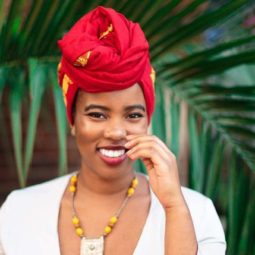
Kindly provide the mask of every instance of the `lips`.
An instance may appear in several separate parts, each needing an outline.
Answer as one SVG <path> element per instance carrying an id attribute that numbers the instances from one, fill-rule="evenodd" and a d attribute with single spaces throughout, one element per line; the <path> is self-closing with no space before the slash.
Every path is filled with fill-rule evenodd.
<path id="1" fill-rule="evenodd" d="M 126 152 L 126 148 L 123 146 L 108 146 L 104 147 L 101 147 L 97 149 L 100 158 L 107 164 L 112 166 L 121 164 L 126 158 L 127 157 Z"/>

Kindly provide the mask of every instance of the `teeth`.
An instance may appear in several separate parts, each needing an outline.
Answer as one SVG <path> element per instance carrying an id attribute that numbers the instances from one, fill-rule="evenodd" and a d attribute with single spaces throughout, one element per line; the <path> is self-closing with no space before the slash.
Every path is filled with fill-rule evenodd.
<path id="1" fill-rule="evenodd" d="M 109 157 L 114 158 L 119 157 L 123 155 L 124 155 L 125 151 L 124 149 L 120 150 L 111 150 L 101 149 L 99 150 L 101 154 L 107 157 Z"/>

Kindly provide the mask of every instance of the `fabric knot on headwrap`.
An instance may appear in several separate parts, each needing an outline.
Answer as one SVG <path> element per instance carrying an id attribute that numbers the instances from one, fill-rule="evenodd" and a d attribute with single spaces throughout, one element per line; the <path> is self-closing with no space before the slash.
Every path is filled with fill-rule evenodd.
<path id="1" fill-rule="evenodd" d="M 154 88 L 155 72 L 150 64 L 149 53 L 149 46 L 143 32 L 138 24 L 128 20 L 121 14 L 110 8 L 105 8 L 100 6 L 83 16 L 58 43 L 62 53 L 62 57 L 58 67 L 58 73 L 59 83 L 62 88 L 69 122 L 73 125 L 72 112 L 72 105 L 76 94 L 79 89 L 92 93 L 112 91 L 125 89 L 137 83 L 141 86 L 144 94 L 149 122 L 154 108 Z"/>

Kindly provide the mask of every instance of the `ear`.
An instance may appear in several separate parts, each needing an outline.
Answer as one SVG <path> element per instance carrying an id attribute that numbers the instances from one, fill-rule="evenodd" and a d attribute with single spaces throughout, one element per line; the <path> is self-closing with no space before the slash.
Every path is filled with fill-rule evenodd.
<path id="1" fill-rule="evenodd" d="M 75 129 L 75 126 L 73 126 L 75 125 L 71 126 L 71 133 L 74 137 L 76 133 Z"/>

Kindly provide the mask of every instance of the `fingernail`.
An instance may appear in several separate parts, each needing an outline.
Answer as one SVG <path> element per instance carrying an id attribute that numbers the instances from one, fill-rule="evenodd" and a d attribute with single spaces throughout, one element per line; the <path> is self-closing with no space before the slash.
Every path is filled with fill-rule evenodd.
<path id="1" fill-rule="evenodd" d="M 131 145 L 130 141 L 129 143 L 128 141 L 124 146 L 124 147 L 129 148 Z"/>

